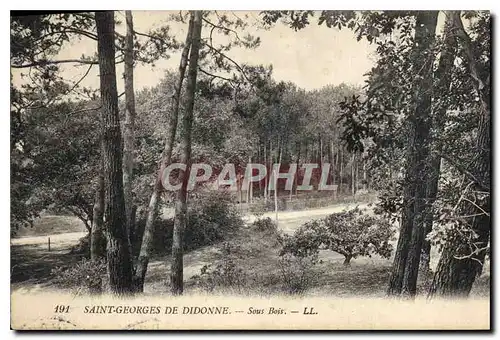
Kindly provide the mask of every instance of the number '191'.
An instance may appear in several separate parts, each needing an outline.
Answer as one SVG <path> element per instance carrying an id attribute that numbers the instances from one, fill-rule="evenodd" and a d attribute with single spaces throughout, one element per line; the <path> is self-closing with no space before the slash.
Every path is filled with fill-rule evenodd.
<path id="1" fill-rule="evenodd" d="M 56 305 L 54 311 L 56 313 L 68 313 L 69 311 L 70 306 L 68 305 Z"/>

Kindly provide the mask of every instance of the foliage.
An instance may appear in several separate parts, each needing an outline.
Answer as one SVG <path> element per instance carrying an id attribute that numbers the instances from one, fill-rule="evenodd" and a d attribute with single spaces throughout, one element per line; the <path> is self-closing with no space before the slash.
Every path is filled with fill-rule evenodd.
<path id="1" fill-rule="evenodd" d="M 227 237 L 234 231 L 243 226 L 243 221 L 238 211 L 231 203 L 228 196 L 223 193 L 210 194 L 192 203 L 189 208 L 187 228 L 184 233 L 184 239 L 185 249 L 192 249 L 217 242 Z"/>
<path id="2" fill-rule="evenodd" d="M 314 277 L 314 266 L 317 262 L 315 257 L 308 257 L 298 256 L 287 253 L 280 256 L 278 263 L 281 277 L 285 291 L 290 294 L 300 294 L 306 291 L 310 286 Z"/>
<path id="3" fill-rule="evenodd" d="M 242 268 L 241 268 L 235 263 L 233 254 L 235 250 L 234 246 L 229 243 L 224 242 L 219 250 L 220 261 L 212 264 L 204 265 L 200 270 L 200 274 L 190 278 L 196 281 L 196 285 L 201 287 L 205 290 L 209 292 L 219 289 L 229 289 L 239 291 L 245 284 L 246 280 L 246 276 Z"/>
<path id="4" fill-rule="evenodd" d="M 184 241 L 184 250 L 189 251 L 227 239 L 232 233 L 242 227 L 244 223 L 239 213 L 230 201 L 227 195 L 220 193 L 210 193 L 192 200 L 188 208 L 187 221 L 187 226 L 183 233 Z M 174 222 L 172 218 L 157 220 L 155 224 L 155 235 L 153 239 L 153 248 L 155 252 L 160 253 L 169 252 L 172 244 L 173 226 Z M 137 234 L 141 235 L 144 229 L 145 223 L 145 217 L 137 221 Z M 140 238 L 133 241 L 136 251 L 140 246 Z"/>
<path id="5" fill-rule="evenodd" d="M 358 208 L 346 211 L 332 214 L 323 219 L 314 220 L 303 225 L 291 236 L 283 237 L 281 255 L 288 254 L 303 258 L 318 255 L 319 250 L 326 249 L 339 253 L 345 257 L 345 264 L 349 264 L 350 259 L 362 256 L 370 256 L 377 254 L 385 258 L 389 258 L 392 251 L 392 246 L 389 242 L 393 236 L 395 231 L 391 224 L 383 218 L 372 216 Z"/>
<path id="6" fill-rule="evenodd" d="M 102 292 L 104 287 L 103 284 L 103 278 L 106 274 L 107 266 L 105 260 L 91 260 L 83 258 L 80 262 L 70 267 L 57 267 L 52 270 L 52 274 L 54 278 L 54 282 L 65 288 L 69 288 L 79 293 L 86 292 L 93 294 Z"/>
<path id="7" fill-rule="evenodd" d="M 269 217 L 264 217 L 266 218 L 259 218 L 252 223 L 252 227 L 256 229 L 257 231 L 262 232 L 276 233 L 278 232 L 278 228 L 274 220 Z"/>
<path id="8" fill-rule="evenodd" d="M 49 208 L 53 211 L 61 211 L 75 215 L 90 229 L 90 225 L 92 218 L 92 204 L 99 164 L 98 159 L 99 154 L 98 133 L 98 111 L 85 109 L 93 103 L 61 103 L 45 109 L 31 110 L 29 115 L 25 116 L 25 135 L 23 139 L 23 147 L 15 149 L 12 153 L 11 164 L 13 180 L 11 191 L 13 197 L 12 204 L 12 229 L 16 229 L 21 221 L 30 221 L 29 214 L 35 217 L 41 210 Z"/>

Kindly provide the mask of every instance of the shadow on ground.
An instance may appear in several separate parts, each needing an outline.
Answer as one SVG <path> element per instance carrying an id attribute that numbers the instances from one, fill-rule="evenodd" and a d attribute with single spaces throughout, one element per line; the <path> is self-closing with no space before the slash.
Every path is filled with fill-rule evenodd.
<path id="1" fill-rule="evenodd" d="M 11 284 L 49 284 L 53 277 L 50 272 L 59 266 L 69 267 L 82 259 L 83 255 L 69 254 L 70 249 L 61 249 L 50 251 L 42 244 L 35 245 L 11 245 Z"/>

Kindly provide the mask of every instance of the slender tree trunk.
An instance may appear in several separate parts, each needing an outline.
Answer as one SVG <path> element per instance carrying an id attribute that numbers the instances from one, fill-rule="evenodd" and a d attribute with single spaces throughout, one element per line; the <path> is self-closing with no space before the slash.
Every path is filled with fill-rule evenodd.
<path id="1" fill-rule="evenodd" d="M 247 201 L 250 205 L 253 201 L 253 182 L 248 181 L 248 199 Z M 249 156 L 249 164 L 253 163 L 252 162 L 252 158 L 253 157 Z M 250 173 L 250 176 L 254 175 L 252 174 L 254 173 Z M 249 207 L 250 209 L 250 206 Z"/>
<path id="2" fill-rule="evenodd" d="M 192 22 L 192 17 L 189 22 L 188 30 L 184 47 L 182 51 L 179 67 L 179 75 L 171 105 L 172 107 L 169 125 L 165 127 L 167 131 L 165 145 L 160 160 L 159 168 L 157 177 L 147 210 L 147 217 L 140 250 L 134 277 L 134 283 L 138 291 L 143 291 L 143 287 L 153 243 L 154 228 L 158 213 L 158 207 L 163 189 L 162 182 L 162 177 L 163 171 L 171 162 L 172 151 L 175 140 L 178 122 L 180 99 L 184 77 L 188 61 L 189 51 L 191 46 Z"/>
<path id="3" fill-rule="evenodd" d="M 363 190 L 366 191 L 368 190 L 367 173 L 366 164 L 366 160 L 367 159 L 363 160 Z"/>
<path id="4" fill-rule="evenodd" d="M 491 210 L 489 191 L 486 197 L 477 197 L 475 205 L 465 201 L 459 210 L 461 216 L 475 216 L 467 218 L 465 222 L 471 226 L 471 230 L 476 234 L 477 238 L 468 242 L 461 240 L 453 240 L 445 244 L 429 293 L 430 298 L 435 295 L 467 297 L 476 278 L 481 274 L 490 236 L 491 223 L 489 214 Z M 489 78 L 485 80 L 480 78 L 481 73 L 474 56 L 472 43 L 463 26 L 459 12 L 452 12 L 454 30 L 461 40 L 467 57 L 467 61 L 471 78 L 480 101 L 479 123 L 476 141 L 476 156 L 471 167 L 474 176 L 473 191 L 484 191 L 490 189 L 491 140 L 490 131 L 491 127 L 490 94 L 490 85 Z"/>
<path id="5" fill-rule="evenodd" d="M 321 169 L 323 166 L 323 141 L 320 133 L 319 139 L 320 161 Z"/>
<path id="6" fill-rule="evenodd" d="M 259 162 L 264 162 L 265 165 L 265 159 L 262 154 L 262 144 L 260 140 L 259 141 L 259 153 L 257 158 Z M 262 180 L 260 180 L 259 183 L 259 198 L 262 193 Z"/>
<path id="7" fill-rule="evenodd" d="M 429 153 L 429 136 L 431 121 L 431 110 L 433 79 L 432 68 L 434 59 L 431 49 L 434 40 L 438 13 L 437 11 L 427 11 L 418 13 L 416 18 L 415 51 L 418 56 L 428 56 L 418 58 L 417 69 L 422 70 L 418 79 L 415 95 L 416 107 L 414 117 L 409 118 L 413 123 L 413 128 L 415 132 L 415 138 L 412 142 L 415 163 L 408 165 L 413 167 L 412 180 L 415 181 L 414 210 L 412 218 L 411 236 L 403 280 L 402 295 L 413 298 L 416 294 L 417 283 L 422 245 L 425 237 L 425 231 L 423 218 L 426 207 L 426 187 L 428 172 L 427 168 Z"/>
<path id="8" fill-rule="evenodd" d="M 342 146 L 339 151 L 340 155 L 340 166 L 339 177 L 340 175 L 339 184 L 339 192 L 343 191 L 342 190 L 343 182 L 343 157 Z"/>
<path id="9" fill-rule="evenodd" d="M 272 142 L 270 139 L 269 144 L 269 152 L 268 159 L 269 165 L 268 169 L 270 170 L 273 169 L 273 159 L 272 146 Z M 266 186 L 267 193 L 267 197 L 270 199 L 272 199 L 271 194 L 269 182 Z M 270 176 L 269 177 L 270 179 Z"/>
<path id="10" fill-rule="evenodd" d="M 98 182 L 98 187 L 96 190 L 95 199 L 93 209 L 93 219 L 91 232 L 90 239 L 90 252 L 91 260 L 96 260 L 105 257 L 106 245 L 106 241 L 104 237 L 103 228 L 104 199 L 104 179 L 101 167 Z"/>
<path id="11" fill-rule="evenodd" d="M 182 143 L 182 149 L 181 163 L 186 165 L 186 171 L 181 172 L 180 179 L 182 184 L 181 188 L 178 192 L 177 197 L 172 245 L 171 282 L 171 292 L 175 295 L 179 295 L 183 293 L 183 233 L 186 227 L 187 219 L 187 205 L 186 201 L 187 195 L 187 188 L 191 158 L 191 136 L 193 120 L 193 112 L 195 99 L 198 63 L 202 25 L 202 11 L 192 11 L 191 16 L 193 20 L 192 40 L 187 81 L 186 95 L 183 101 L 184 115 L 182 122 L 184 137 Z"/>
<path id="12" fill-rule="evenodd" d="M 436 72 L 435 77 L 437 80 L 437 85 L 435 93 L 435 97 L 447 98 L 451 81 L 451 71 L 455 58 L 455 51 L 457 47 L 457 41 L 452 31 L 453 25 L 453 17 L 451 12 L 445 12 L 446 16 L 443 47 Z M 428 207 L 425 211 L 424 220 L 425 236 L 432 230 L 434 216 L 432 208 L 437 196 L 438 190 L 438 186 L 441 168 L 441 158 L 436 152 L 431 153 L 429 165 L 429 174 L 426 191 L 426 196 L 428 200 Z M 446 111 L 449 106 L 439 101 L 440 104 L 433 107 L 432 128 L 433 135 L 432 147 L 435 151 L 440 149 L 438 141 L 442 134 L 446 118 Z M 431 246 L 430 241 L 424 239 L 421 258 L 421 272 L 425 275 L 429 274 L 430 268 L 430 256 Z"/>
<path id="13" fill-rule="evenodd" d="M 100 75 L 100 85 L 102 113 L 103 148 L 102 152 L 104 167 L 104 189 L 105 194 L 104 225 L 107 238 L 107 254 L 109 281 L 111 291 L 116 294 L 124 294 L 131 293 L 133 289 L 132 280 L 132 272 L 133 268 L 126 227 L 124 194 L 123 189 L 122 156 L 122 148 L 118 106 L 118 98 L 116 82 L 115 55 L 115 26 L 113 10 L 104 12 L 96 12 L 95 16 L 98 39 L 98 56 Z"/>
<path id="14" fill-rule="evenodd" d="M 129 241 L 130 252 L 132 253 L 131 237 L 134 227 L 132 223 L 133 201 L 133 193 L 132 189 L 133 179 L 134 145 L 135 115 L 136 117 L 135 106 L 134 81 L 134 54 L 133 47 L 134 41 L 133 20 L 131 10 L 125 11 L 127 29 L 126 34 L 124 57 L 124 81 L 126 106 L 124 130 L 123 165 L 123 183 L 125 204 L 126 224 Z"/>
<path id="15" fill-rule="evenodd" d="M 275 215 L 275 220 L 277 227 L 278 225 L 278 201 L 277 197 L 278 191 L 277 192 L 278 186 L 278 182 L 277 178 L 278 174 L 273 170 L 274 191 L 274 197 Z"/>
<path id="16" fill-rule="evenodd" d="M 264 179 L 264 199 L 266 204 L 267 204 L 268 194 L 267 188 L 268 186 L 268 175 L 269 171 L 267 153 L 267 142 L 264 142 L 264 163 L 267 169 L 265 178 Z"/>
<path id="17" fill-rule="evenodd" d="M 300 164 L 301 150 L 301 145 L 299 141 L 297 144 L 298 153 L 297 158 L 297 170 L 296 174 L 294 178 L 294 182 L 295 192 L 296 198 L 297 196 L 297 195 L 298 177 Z"/>
<path id="18" fill-rule="evenodd" d="M 354 196 L 356 191 L 355 186 L 356 185 L 355 182 L 356 181 L 355 176 L 355 163 L 356 159 L 355 158 L 355 154 L 352 155 L 351 170 L 351 183 L 352 195 Z"/>

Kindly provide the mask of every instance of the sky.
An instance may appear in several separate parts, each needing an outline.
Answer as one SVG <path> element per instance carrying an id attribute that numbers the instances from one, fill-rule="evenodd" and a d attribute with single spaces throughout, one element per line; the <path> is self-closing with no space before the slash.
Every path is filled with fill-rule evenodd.
<path id="1" fill-rule="evenodd" d="M 355 85 L 363 85 L 364 75 L 372 66 L 374 61 L 374 47 L 364 40 L 358 42 L 353 32 L 347 29 L 338 30 L 317 25 L 315 20 L 304 29 L 297 32 L 280 23 L 268 30 L 260 29 L 260 18 L 257 12 L 234 11 L 240 17 L 248 16 L 249 27 L 245 31 L 261 38 L 261 45 L 254 50 L 242 49 L 233 49 L 226 54 L 239 63 L 273 65 L 273 73 L 276 80 L 290 81 L 307 90 L 320 88 L 329 84 L 337 85 L 343 82 Z M 171 32 L 180 42 L 185 40 L 187 24 L 168 22 L 168 16 L 173 12 L 163 11 L 133 11 L 134 29 L 139 32 L 145 32 L 168 23 L 171 27 Z M 178 68 L 181 53 L 171 54 L 169 59 L 156 62 L 154 68 L 150 65 L 139 65 L 135 68 L 134 81 L 136 90 L 156 85 L 164 75 L 165 70 Z M 87 38 L 83 38 L 65 46 L 54 60 L 80 58 L 82 54 L 93 56 L 96 50 L 96 42 Z M 64 79 L 78 81 L 88 69 L 88 65 L 67 64 L 62 67 Z M 99 88 L 98 68 L 96 64 L 81 85 Z M 114 13 L 118 20 L 125 22 L 124 11 L 118 11 Z M 117 64 L 117 74 L 123 74 L 123 64 Z M 123 24 L 116 27 L 118 32 L 125 33 L 125 25 Z M 123 91 L 123 81 L 118 80 L 118 90 Z"/>

